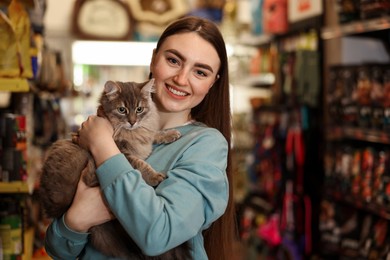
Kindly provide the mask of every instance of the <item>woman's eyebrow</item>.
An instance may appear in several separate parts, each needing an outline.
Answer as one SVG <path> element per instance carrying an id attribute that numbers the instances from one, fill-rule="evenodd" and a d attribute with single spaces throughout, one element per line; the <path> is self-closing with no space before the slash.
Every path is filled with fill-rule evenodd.
<path id="1" fill-rule="evenodd" d="M 175 55 L 180 59 L 184 61 L 185 62 L 187 60 L 181 53 L 174 49 L 169 49 L 164 52 L 175 54 L 173 55 Z M 196 63 L 195 66 L 198 67 L 211 71 L 212 74 L 214 72 L 211 66 L 210 66 L 206 64 L 200 63 Z"/>
<path id="2" fill-rule="evenodd" d="M 200 63 L 196 63 L 195 66 L 198 67 L 208 70 L 212 73 L 213 73 L 213 70 L 209 65 Z"/>

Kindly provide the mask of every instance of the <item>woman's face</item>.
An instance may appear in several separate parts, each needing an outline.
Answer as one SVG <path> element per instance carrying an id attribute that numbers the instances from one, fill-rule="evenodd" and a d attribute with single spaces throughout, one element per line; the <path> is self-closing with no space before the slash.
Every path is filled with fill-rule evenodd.
<path id="1" fill-rule="evenodd" d="M 217 78 L 217 73 L 220 66 L 220 60 L 216 51 L 212 45 L 197 34 L 192 32 L 173 35 L 165 39 L 158 52 L 154 52 L 150 68 L 155 82 L 156 94 L 155 92 L 154 99 L 160 111 L 164 112 L 185 113 L 189 115 L 191 109 L 200 103 L 208 92 Z"/>

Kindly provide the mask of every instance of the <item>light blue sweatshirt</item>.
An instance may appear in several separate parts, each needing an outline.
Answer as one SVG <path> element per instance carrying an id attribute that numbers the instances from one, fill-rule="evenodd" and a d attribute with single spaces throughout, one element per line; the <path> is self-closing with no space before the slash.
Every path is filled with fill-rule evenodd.
<path id="1" fill-rule="evenodd" d="M 198 123 L 193 124 L 175 128 L 183 134 L 180 139 L 170 144 L 155 145 L 152 153 L 147 160 L 155 170 L 166 173 L 168 178 L 155 189 L 145 183 L 140 173 L 131 166 L 122 154 L 114 156 L 103 163 L 96 171 L 103 192 L 112 211 L 117 217 L 129 234 L 146 255 L 158 255 L 185 242 L 190 241 L 193 259 L 198 260 L 208 259 L 204 248 L 202 232 L 224 213 L 228 199 L 228 182 L 226 173 L 228 146 L 226 140 L 220 132 L 215 129 L 206 127 Z M 46 249 L 49 255 L 55 259 L 111 259 L 93 249 L 88 240 L 88 233 L 78 233 L 66 227 L 63 218 L 53 220 L 46 233 Z"/>

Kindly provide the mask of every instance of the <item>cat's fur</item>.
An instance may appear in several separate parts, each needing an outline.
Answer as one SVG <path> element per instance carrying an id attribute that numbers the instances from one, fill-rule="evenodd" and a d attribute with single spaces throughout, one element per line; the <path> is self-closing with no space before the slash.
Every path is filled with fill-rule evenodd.
<path id="1" fill-rule="evenodd" d="M 158 123 L 157 110 L 150 94 L 153 84 L 153 80 L 146 83 L 124 82 L 117 82 L 109 81 L 105 84 L 98 109 L 98 115 L 106 117 L 114 127 L 114 139 L 119 148 L 133 166 L 141 172 L 142 176 L 149 185 L 156 186 L 166 177 L 162 174 L 157 172 L 148 164 L 144 161 L 151 153 L 153 143 L 170 143 L 180 138 L 180 134 L 177 130 L 157 131 Z M 40 198 L 44 211 L 48 217 L 57 218 L 63 215 L 69 207 L 75 194 L 82 170 L 87 166 L 88 172 L 83 177 L 83 181 L 89 186 L 97 186 L 98 182 L 95 172 L 96 168 L 94 161 L 89 152 L 69 140 L 58 140 L 49 149 L 45 159 L 40 180 Z M 123 259 L 189 259 L 189 246 L 187 242 L 159 256 L 153 257 L 145 256 L 128 235 L 116 219 L 90 229 L 92 245 L 101 252 L 107 255 L 119 257 Z"/>

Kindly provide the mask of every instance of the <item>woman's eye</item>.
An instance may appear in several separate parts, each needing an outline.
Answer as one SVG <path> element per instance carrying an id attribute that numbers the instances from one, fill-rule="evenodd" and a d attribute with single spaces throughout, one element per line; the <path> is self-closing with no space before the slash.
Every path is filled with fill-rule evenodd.
<path id="1" fill-rule="evenodd" d="M 196 70 L 196 74 L 202 77 L 206 77 L 209 75 L 203 71 L 198 70 L 197 72 Z"/>
<path id="2" fill-rule="evenodd" d="M 127 111 L 128 110 L 124 107 L 118 107 L 117 110 L 120 114 L 125 114 Z"/>
<path id="3" fill-rule="evenodd" d="M 173 58 L 169 57 L 171 58 L 167 58 L 168 62 L 172 64 L 178 64 L 179 62 L 177 59 Z"/>
<path id="4" fill-rule="evenodd" d="M 136 109 L 136 113 L 139 114 L 143 112 L 144 110 L 144 108 L 142 107 L 137 107 Z"/>

